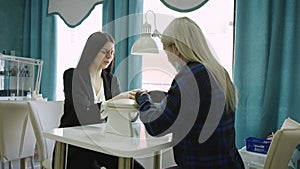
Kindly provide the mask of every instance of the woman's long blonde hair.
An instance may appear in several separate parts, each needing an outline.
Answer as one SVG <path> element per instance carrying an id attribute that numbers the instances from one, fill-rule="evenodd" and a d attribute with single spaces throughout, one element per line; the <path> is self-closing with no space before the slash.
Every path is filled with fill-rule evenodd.
<path id="1" fill-rule="evenodd" d="M 181 17 L 173 20 L 168 26 L 163 33 L 161 39 L 162 43 L 168 45 L 175 44 L 182 57 L 189 61 L 198 62 L 204 65 L 206 68 L 212 75 L 216 80 L 219 85 L 224 92 L 225 96 L 226 104 L 225 102 L 226 107 L 235 110 L 235 91 L 234 86 L 226 70 L 221 66 L 212 53 L 210 49 L 203 33 L 199 26 L 192 20 L 187 17 Z"/>

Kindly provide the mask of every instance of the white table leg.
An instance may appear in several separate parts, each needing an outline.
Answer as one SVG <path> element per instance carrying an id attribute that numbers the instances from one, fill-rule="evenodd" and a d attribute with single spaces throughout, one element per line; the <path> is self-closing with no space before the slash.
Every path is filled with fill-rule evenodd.
<path id="1" fill-rule="evenodd" d="M 156 169 L 161 169 L 162 167 L 162 155 L 161 157 L 162 151 L 160 151 L 162 150 L 158 151 L 154 153 L 153 168 Z"/>
<path id="2" fill-rule="evenodd" d="M 62 169 L 66 168 L 66 158 L 67 160 L 66 155 L 67 155 L 66 150 L 66 145 L 67 144 L 63 143 L 57 141 L 56 143 L 55 150 L 55 154 L 54 169 Z"/>
<path id="3" fill-rule="evenodd" d="M 132 169 L 133 167 L 133 158 L 119 157 L 118 165 L 118 169 Z"/>

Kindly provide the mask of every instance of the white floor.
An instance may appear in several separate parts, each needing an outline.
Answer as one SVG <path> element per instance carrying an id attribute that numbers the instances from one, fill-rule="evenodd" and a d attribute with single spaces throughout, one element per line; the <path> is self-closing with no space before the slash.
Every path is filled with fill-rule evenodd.
<path id="1" fill-rule="evenodd" d="M 162 159 L 161 163 L 163 168 L 169 167 L 174 165 L 175 163 L 173 156 L 173 152 L 172 149 L 168 149 L 163 151 L 162 152 Z M 135 159 L 138 161 L 147 169 L 149 168 L 153 168 L 153 156 L 151 155 L 149 156 L 148 156 L 137 158 Z M 34 160 L 34 169 L 40 169 L 40 165 L 39 162 L 38 157 L 35 157 Z M 20 169 L 20 160 L 15 160 L 17 161 L 13 161 L 13 168 L 11 169 Z M 27 169 L 32 169 L 30 159 L 27 159 Z M 1 164 L 0 166 L 0 169 L 9 169 L 9 165 L 7 162 L 5 165 L 5 168 L 1 168 Z"/>
<path id="2" fill-rule="evenodd" d="M 39 157 L 38 156 L 37 147 L 35 150 L 35 154 L 33 158 L 34 164 L 34 169 L 40 169 Z M 20 169 L 20 160 L 14 160 L 16 161 L 12 161 L 12 169 Z M 26 161 L 27 165 L 27 169 L 32 169 L 31 162 L 30 158 L 27 158 Z M 6 162 L 4 168 L 2 168 L 2 165 L 0 165 L 0 169 L 5 169 L 9 169 L 9 164 L 10 163 Z"/>
<path id="3" fill-rule="evenodd" d="M 13 161 L 12 163 L 13 167 L 12 165 L 13 168 L 11 169 L 20 169 L 20 160 L 15 160 L 17 161 Z M 34 162 L 34 169 L 40 169 L 39 162 L 39 161 L 35 159 Z M 30 159 L 27 159 L 27 169 L 32 169 Z M 1 165 L 0 165 L 0 169 L 9 169 L 9 164 L 8 162 L 6 163 L 5 164 L 4 168 L 1 167 Z"/>

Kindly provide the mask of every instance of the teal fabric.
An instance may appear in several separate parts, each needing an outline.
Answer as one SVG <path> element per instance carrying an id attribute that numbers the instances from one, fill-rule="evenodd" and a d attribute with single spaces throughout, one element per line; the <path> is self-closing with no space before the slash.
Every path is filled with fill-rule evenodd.
<path id="1" fill-rule="evenodd" d="M 42 71 L 42 77 L 41 81 L 40 92 L 44 98 L 48 98 L 48 100 L 55 100 L 56 92 L 56 58 L 57 54 L 56 41 L 57 43 L 56 34 L 56 19 L 53 15 L 48 17 L 47 13 L 48 1 L 44 0 L 26 0 L 25 8 L 23 36 L 23 56 L 38 59 L 43 59 L 44 63 Z"/>
<path id="2" fill-rule="evenodd" d="M 300 120 L 300 54 L 300 15 L 299 11 L 300 7 L 300 1 L 296 0 L 290 0 L 286 1 L 278 0 L 252 0 L 248 1 L 242 0 L 236 0 L 235 40 L 234 61 L 234 82 L 238 91 L 238 105 L 236 113 L 236 123 L 237 137 L 236 139 L 238 147 L 244 146 L 244 139 L 250 136 L 259 137 L 265 137 L 280 128 L 285 118 L 290 117 L 299 122 Z"/>
<path id="3" fill-rule="evenodd" d="M 0 51 L 2 54 L 4 50 L 6 54 L 8 54 L 12 53 L 9 51 L 14 50 L 16 54 L 16 56 L 21 56 L 22 52 L 23 34 L 23 26 L 24 22 L 23 20 L 24 12 L 25 0 L 18 1 L 6 0 L 1 0 L 0 3 L 0 21 L 1 19 L 0 35 L 1 39 L 0 40 Z"/>
<path id="4" fill-rule="evenodd" d="M 139 38 L 140 31 L 142 24 L 143 0 L 121 0 L 123 1 L 115 0 L 105 0 L 103 4 L 103 30 L 112 34 L 115 39 L 116 43 L 115 48 L 116 48 L 115 59 L 114 72 L 120 80 L 121 86 L 121 90 L 124 91 L 131 90 L 136 88 L 140 88 L 142 84 L 142 77 L 141 73 L 142 63 L 141 56 L 131 55 L 131 48 L 134 42 Z"/>

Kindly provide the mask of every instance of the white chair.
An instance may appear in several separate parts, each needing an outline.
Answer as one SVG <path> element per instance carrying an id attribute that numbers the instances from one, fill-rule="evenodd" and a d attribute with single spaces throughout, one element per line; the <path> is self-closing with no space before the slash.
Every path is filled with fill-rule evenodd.
<path id="1" fill-rule="evenodd" d="M 28 104 L 30 111 L 30 117 L 34 131 L 36 137 L 41 168 L 51 169 L 52 161 L 52 154 L 54 147 L 55 141 L 48 139 L 46 139 L 43 135 L 43 130 L 45 130 L 58 127 L 60 120 L 61 117 L 63 113 L 63 101 L 46 101 L 48 102 L 40 101 L 29 101 Z"/>
<path id="2" fill-rule="evenodd" d="M 263 154 L 252 152 L 246 151 L 246 148 L 244 147 L 241 149 L 239 151 L 243 159 L 246 169 L 294 169 L 295 167 L 291 159 L 297 145 L 300 144 L 300 124 L 288 117 L 284 122 L 280 130 L 277 131 L 274 135 L 270 146 L 267 154 Z"/>
<path id="3" fill-rule="evenodd" d="M 288 117 L 283 124 L 282 128 L 276 132 L 274 136 L 271 144 L 269 148 L 264 166 L 264 169 L 287 169 L 288 167 L 289 162 L 293 153 L 294 152 L 297 145 L 300 144 L 300 124 L 293 120 L 289 118 Z"/>
<path id="4" fill-rule="evenodd" d="M 8 162 L 9 164 L 9 168 L 13 168 L 11 161 L 20 160 L 21 168 L 26 168 L 26 159 L 30 157 L 31 163 L 31 167 L 34 168 L 34 163 L 33 161 L 35 144 L 36 142 L 31 124 L 29 117 L 29 110 L 26 101 L 7 101 L 9 100 L 3 101 L 3 99 L 0 103 L 0 152 L 1 168 L 4 169 L 5 167 L 5 163 Z"/>

